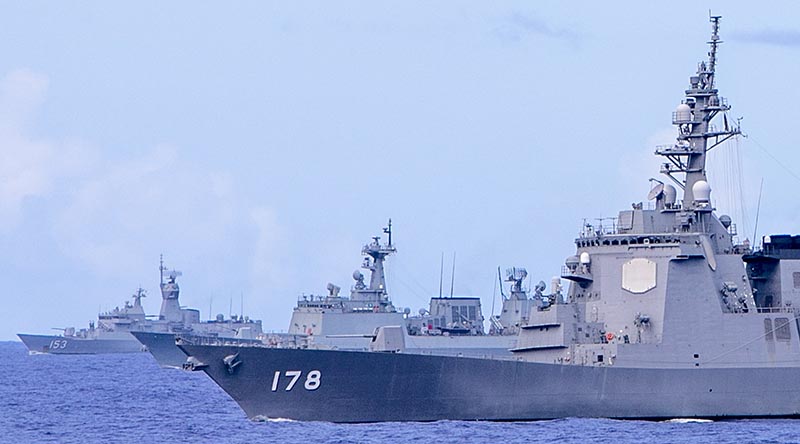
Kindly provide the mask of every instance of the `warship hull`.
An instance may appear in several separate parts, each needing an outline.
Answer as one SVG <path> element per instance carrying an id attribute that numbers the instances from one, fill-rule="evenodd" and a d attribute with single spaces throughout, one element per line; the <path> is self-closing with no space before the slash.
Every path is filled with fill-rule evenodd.
<path id="1" fill-rule="evenodd" d="M 223 338 L 199 335 L 182 334 L 149 332 L 131 332 L 141 346 L 151 353 L 161 367 L 170 368 L 181 368 L 186 361 L 187 357 L 183 351 L 175 344 L 178 337 L 185 341 L 193 343 L 219 343 L 240 345 L 245 344 L 260 344 L 261 341 L 253 339 L 229 338 Z"/>
<path id="2" fill-rule="evenodd" d="M 100 339 L 50 335 L 18 334 L 18 336 L 32 354 L 40 353 L 57 354 L 96 354 L 119 353 L 134 353 L 147 351 L 130 333 L 112 338 L 104 338 Z"/>
<path id="3" fill-rule="evenodd" d="M 180 368 L 186 360 L 186 356 L 175 344 L 176 338 L 175 334 L 169 333 L 134 332 L 131 333 L 142 346 L 146 348 L 155 359 L 161 367 L 172 368 Z"/>
<path id="4" fill-rule="evenodd" d="M 635 419 L 696 418 L 791 417 L 800 415 L 800 368 L 634 368 L 533 363 L 522 361 L 392 353 L 180 345 L 184 352 L 200 361 L 202 369 L 236 401 L 250 418 L 284 418 L 309 421 L 352 422 L 462 420 L 514 421 L 577 417 L 595 417 Z"/>

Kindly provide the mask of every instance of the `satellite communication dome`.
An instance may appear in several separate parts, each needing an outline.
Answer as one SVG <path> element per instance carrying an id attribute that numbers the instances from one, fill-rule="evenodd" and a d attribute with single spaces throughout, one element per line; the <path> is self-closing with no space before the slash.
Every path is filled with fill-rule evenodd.
<path id="1" fill-rule="evenodd" d="M 682 103 L 676 108 L 675 115 L 675 122 L 690 122 L 692 119 L 691 113 L 691 109 L 686 103 Z"/>
<path id="2" fill-rule="evenodd" d="M 591 259 L 589 253 L 587 252 L 583 252 L 580 256 L 580 263 L 584 265 L 587 265 L 591 263 Z"/>
<path id="3" fill-rule="evenodd" d="M 565 265 L 566 265 L 571 268 L 573 268 L 577 266 L 580 262 L 578 256 L 569 256 L 565 261 Z"/>
<path id="4" fill-rule="evenodd" d="M 711 188 L 707 182 L 703 180 L 698 180 L 692 187 L 692 191 L 696 202 L 706 203 L 710 202 L 710 198 Z"/>
<path id="5" fill-rule="evenodd" d="M 675 204 L 677 196 L 677 191 L 675 187 L 669 184 L 665 184 L 663 190 L 664 198 L 664 202 L 669 205 Z"/>
<path id="6" fill-rule="evenodd" d="M 359 270 L 355 270 L 352 275 L 353 279 L 357 281 L 360 281 L 364 279 L 363 275 Z"/>

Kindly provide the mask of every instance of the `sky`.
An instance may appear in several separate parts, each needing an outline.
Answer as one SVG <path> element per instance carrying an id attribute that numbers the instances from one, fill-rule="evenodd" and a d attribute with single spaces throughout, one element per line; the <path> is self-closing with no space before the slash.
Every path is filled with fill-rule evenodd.
<path id="1" fill-rule="evenodd" d="M 670 117 L 707 49 L 709 9 L 723 17 L 716 83 L 747 135 L 711 151 L 709 171 L 714 206 L 733 217 L 742 238 L 800 231 L 800 203 L 792 190 L 800 187 L 800 137 L 795 130 L 800 114 L 800 4 L 737 2 L 349 2 L 55 2 L 0 2 L 0 340 L 16 340 L 16 333 L 51 333 L 55 327 L 86 326 L 99 312 L 121 306 L 140 286 L 148 291 L 145 312 L 155 315 L 159 310 L 158 269 L 160 254 L 168 267 L 181 270 L 181 305 L 200 309 L 203 317 L 243 313 L 262 322 L 266 330 L 285 331 L 298 296 L 324 293 L 328 281 L 348 290 L 364 245 L 392 219 L 397 254 L 387 260 L 389 293 L 395 305 L 416 311 L 439 293 L 440 257 L 445 256 L 444 291 L 448 293 L 455 253 L 454 294 L 482 297 L 487 318 L 496 289 L 497 267 L 526 267 L 533 283 L 558 275 L 583 222 L 611 216 L 645 199 L 653 177 L 659 178 L 655 146 L 675 140 Z"/>

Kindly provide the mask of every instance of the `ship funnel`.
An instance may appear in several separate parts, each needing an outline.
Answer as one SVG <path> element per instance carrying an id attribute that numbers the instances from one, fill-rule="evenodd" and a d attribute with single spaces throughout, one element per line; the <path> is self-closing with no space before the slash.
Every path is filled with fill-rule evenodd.
<path id="1" fill-rule="evenodd" d="M 703 180 L 698 180 L 692 187 L 692 191 L 694 198 L 695 202 L 702 203 L 710 203 L 710 198 L 711 188 L 707 182 Z"/>

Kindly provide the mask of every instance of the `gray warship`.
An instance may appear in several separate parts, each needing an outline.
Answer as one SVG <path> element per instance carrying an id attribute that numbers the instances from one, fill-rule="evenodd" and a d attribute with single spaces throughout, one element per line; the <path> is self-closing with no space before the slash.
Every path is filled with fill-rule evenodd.
<path id="1" fill-rule="evenodd" d="M 159 285 L 162 297 L 162 302 L 159 314 L 153 317 L 146 315 L 140 300 L 147 295 L 140 287 L 132 297 L 133 302 L 126 302 L 122 308 L 118 307 L 110 311 L 100 313 L 96 322 L 90 322 L 88 328 L 65 328 L 62 335 L 17 334 L 32 354 L 42 353 L 59 354 L 88 354 L 144 352 L 148 350 L 130 333 L 137 332 L 171 335 L 178 333 L 190 333 L 197 330 L 221 336 L 240 336 L 249 337 L 261 334 L 261 323 L 244 318 L 227 320 L 221 319 L 210 322 L 201 322 L 199 310 L 181 307 L 179 301 L 180 290 L 177 280 L 182 272 L 167 269 L 164 265 L 162 257 L 159 266 L 160 281 Z"/>
<path id="2" fill-rule="evenodd" d="M 183 344 L 197 344 L 361 351 L 368 351 L 377 328 L 387 326 L 403 326 L 398 332 L 409 346 L 429 354 L 480 355 L 507 354 L 516 342 L 516 331 L 527 315 L 527 310 L 520 310 L 521 305 L 527 307 L 534 302 L 522 285 L 528 273 L 522 268 L 508 269 L 506 282 L 510 285 L 510 296 L 503 295 L 501 314 L 493 318 L 493 328 L 487 336 L 484 331 L 480 297 L 432 297 L 428 308 L 419 310 L 419 315 L 410 316 L 410 309 L 398 310 L 390 298 L 385 273 L 386 259 L 397 251 L 392 239 L 392 224 L 390 219 L 383 232 L 388 235 L 387 243 L 381 243 L 381 236 L 375 236 L 361 250 L 363 258 L 361 269 L 353 272 L 353 283 L 349 296 L 340 295 L 341 287 L 331 283 L 327 284 L 327 295 L 303 295 L 298 298 L 286 333 L 264 333 L 255 338 L 225 337 L 194 332 L 167 333 L 138 331 L 131 333 L 150 351 L 162 367 L 182 367 L 187 357 L 178 347 L 176 341 Z M 537 288 L 537 297 L 541 299 L 542 283 Z M 361 270 L 369 272 L 368 280 Z"/>
<path id="3" fill-rule="evenodd" d="M 520 326 L 512 357 L 485 358 L 426 355 L 409 348 L 393 327 L 379 327 L 369 352 L 182 345 L 195 370 L 203 370 L 241 406 L 248 416 L 344 422 L 460 420 L 528 420 L 573 417 L 637 418 L 644 419 L 691 418 L 800 417 L 800 320 L 800 235 L 765 235 L 759 249 L 753 250 L 747 241 L 739 241 L 731 217 L 714 213 L 706 171 L 707 152 L 741 133 L 739 125 L 724 117 L 731 108 L 715 87 L 720 17 L 713 16 L 708 60 L 701 62 L 672 118 L 678 134 L 674 145 L 657 147 L 655 153 L 665 159 L 660 172 L 673 183 L 658 183 L 649 194 L 654 205 L 637 204 L 620 212 L 613 226 L 584 225 L 575 241 L 576 253 L 568 257 L 560 275 L 571 282 L 565 298 L 531 307 L 526 324 Z"/>
<path id="4" fill-rule="evenodd" d="M 264 340 L 264 334 L 261 327 L 261 320 L 255 321 L 243 316 L 233 315 L 227 319 L 220 313 L 215 319 L 192 324 L 188 328 L 176 329 L 169 331 L 151 331 L 139 330 L 130 332 L 142 349 L 149 352 L 162 368 L 181 368 L 187 358 L 176 345 L 177 339 L 187 343 L 214 343 L 228 345 L 253 345 L 262 344 Z"/>
<path id="5" fill-rule="evenodd" d="M 368 284 L 360 269 L 353 273 L 354 284 L 348 297 L 339 296 L 340 287 L 328 283 L 328 296 L 302 296 L 293 312 L 288 333 L 293 338 L 300 338 L 304 341 L 298 344 L 274 342 L 270 345 L 285 348 L 295 348 L 358 351 L 369 351 L 375 336 L 375 331 L 383 327 L 395 327 L 402 340 L 422 353 L 465 355 L 507 354 L 516 341 L 513 330 L 524 316 L 510 306 L 523 300 L 529 301 L 528 295 L 521 284 L 527 275 L 523 268 L 517 274 L 518 282 L 512 288 L 512 296 L 503 300 L 503 321 L 508 325 L 505 332 L 500 329 L 485 335 L 480 298 L 463 296 L 431 297 L 428 308 L 418 310 L 420 314 L 412 316 L 409 308 L 398 311 L 389 297 L 385 274 L 385 259 L 397 251 L 392 239 L 392 227 L 390 219 L 383 232 L 388 235 L 387 243 L 381 244 L 381 236 L 376 236 L 362 248 L 363 262 L 361 268 L 370 272 Z"/>
<path id="6" fill-rule="evenodd" d="M 152 323 L 147 318 L 140 300 L 147 295 L 140 287 L 132 297 L 133 303 L 126 301 L 122 308 L 117 307 L 110 311 L 98 313 L 97 322 L 91 321 L 88 328 L 77 329 L 73 327 L 64 328 L 63 334 L 57 335 L 19 334 L 17 335 L 26 346 L 31 354 L 43 353 L 62 354 L 132 353 L 130 352 L 144 352 L 144 348 L 128 333 L 132 330 L 144 328 Z"/>

